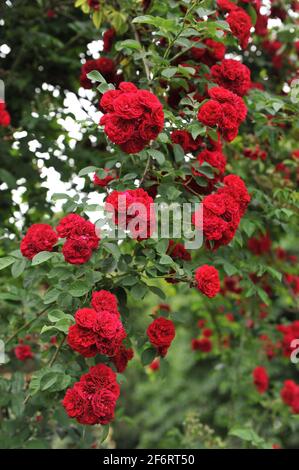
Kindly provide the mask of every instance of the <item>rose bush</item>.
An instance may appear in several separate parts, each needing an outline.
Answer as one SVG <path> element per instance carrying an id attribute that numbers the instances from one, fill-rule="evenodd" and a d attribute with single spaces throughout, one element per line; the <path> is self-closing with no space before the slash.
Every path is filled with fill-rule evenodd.
<path id="1" fill-rule="evenodd" d="M 54 2 L 47 1 L 6 3 L 1 14 L 3 68 L 0 73 L 5 86 L 5 101 L 0 95 L 0 183 L 2 214 L 0 245 L 0 323 L 6 354 L 0 369 L 1 448 L 114 447 L 229 448 L 233 447 L 290 448 L 298 446 L 299 383 L 295 344 L 299 336 L 299 276 L 297 264 L 298 184 L 298 2 L 227 0 L 178 0 L 167 2 L 138 0 Z M 166 218 L 165 204 L 189 205 L 190 228 L 204 237 L 202 247 L 189 247 L 184 236 L 171 231 L 168 238 L 154 235 Z M 179 217 L 174 213 L 169 219 L 170 228 L 177 227 Z M 152 203 L 157 202 L 163 209 L 154 214 Z M 111 236 L 116 225 L 119 237 Z"/>

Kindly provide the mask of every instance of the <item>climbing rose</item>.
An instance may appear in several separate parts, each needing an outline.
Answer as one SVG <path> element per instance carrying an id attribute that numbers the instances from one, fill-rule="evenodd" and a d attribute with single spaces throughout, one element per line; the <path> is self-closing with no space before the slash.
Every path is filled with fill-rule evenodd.
<path id="1" fill-rule="evenodd" d="M 119 90 L 110 90 L 105 93 L 100 102 L 100 106 L 106 114 L 100 119 L 100 124 L 104 126 L 104 131 L 112 142 L 120 146 L 125 153 L 138 153 L 148 145 L 150 141 L 156 139 L 158 135 L 162 130 L 164 125 L 164 115 L 162 105 L 156 96 L 147 90 L 139 90 L 133 83 L 127 82 L 122 82 L 119 86 Z"/>
<path id="2" fill-rule="evenodd" d="M 103 311 L 107 311 L 118 316 L 120 315 L 118 311 L 118 305 L 116 296 L 110 292 L 105 290 L 101 290 L 99 291 L 95 291 L 92 293 L 92 297 L 91 304 L 95 311 L 99 312 Z"/>
<path id="3" fill-rule="evenodd" d="M 131 233 L 133 238 L 139 240 L 149 238 L 155 228 L 155 215 L 152 196 L 151 198 L 146 191 L 141 188 L 133 190 L 128 190 L 121 192 L 115 190 L 106 197 L 106 210 L 112 212 L 114 221 L 121 229 L 126 229 L 130 228 Z"/>
<path id="4" fill-rule="evenodd" d="M 152 322 L 147 329 L 147 335 L 151 343 L 157 350 L 160 356 L 164 357 L 167 353 L 169 347 L 175 336 L 175 329 L 174 325 L 172 321 L 163 317 L 159 317 Z"/>
<path id="5" fill-rule="evenodd" d="M 58 226 L 57 226 L 56 230 L 60 238 L 72 239 L 76 240 L 80 238 L 85 241 L 89 247 L 93 250 L 97 248 L 99 243 L 99 239 L 96 233 L 96 229 L 94 224 L 86 220 L 82 217 L 76 214 L 69 214 L 69 215 L 61 219 Z"/>
<path id="6" fill-rule="evenodd" d="M 118 179 L 118 177 L 116 176 L 110 171 L 106 169 L 105 170 L 106 176 L 103 178 L 101 178 L 95 173 L 93 177 L 93 182 L 95 186 L 105 187 L 112 181 L 116 179 Z"/>
<path id="7" fill-rule="evenodd" d="M 204 338 L 196 339 L 192 339 L 191 346 L 193 351 L 197 351 L 198 350 L 202 352 L 208 353 L 209 352 L 212 350 L 212 343 L 210 339 L 205 337 Z"/>
<path id="8" fill-rule="evenodd" d="M 90 368 L 88 373 L 81 376 L 80 381 L 75 383 L 73 387 L 68 389 L 62 402 L 67 414 L 71 418 L 75 418 L 81 424 L 86 424 L 90 425 L 99 424 L 105 425 L 112 421 L 114 417 L 114 412 L 117 400 L 119 396 L 119 387 L 116 381 L 116 374 L 107 366 L 103 364 L 99 364 Z"/>
<path id="9" fill-rule="evenodd" d="M 208 265 L 204 265 L 196 269 L 195 274 L 195 279 L 197 286 L 198 290 L 199 290 L 205 295 L 210 298 L 215 297 L 220 290 L 220 285 L 219 274 L 216 268 Z"/>
<path id="10" fill-rule="evenodd" d="M 11 120 L 10 115 L 6 109 L 6 106 L 4 102 L 2 101 L 0 101 L 0 126 L 4 127 L 8 127 L 10 124 Z"/>
<path id="11" fill-rule="evenodd" d="M 129 361 L 133 358 L 134 354 L 133 349 L 129 348 L 128 349 L 123 345 L 122 345 L 117 353 L 112 359 L 113 362 L 117 370 L 117 372 L 122 373 L 126 368 Z"/>
<path id="12" fill-rule="evenodd" d="M 82 65 L 80 79 L 80 84 L 83 88 L 87 89 L 91 89 L 93 85 L 91 80 L 87 77 L 88 73 L 95 70 L 101 73 L 107 82 L 117 84 L 118 78 L 116 71 L 116 66 L 113 60 L 107 57 L 102 57 L 95 60 L 87 60 L 85 64 Z"/>
<path id="13" fill-rule="evenodd" d="M 198 112 L 198 120 L 204 124 L 211 127 L 216 126 L 226 141 L 231 142 L 238 134 L 239 127 L 246 117 L 247 113 L 247 109 L 242 98 L 234 93 L 222 87 L 214 87 L 209 90 L 208 93 L 211 99 L 201 106 Z"/>
<path id="14" fill-rule="evenodd" d="M 75 317 L 76 324 L 71 326 L 68 333 L 68 343 L 71 348 L 86 357 L 94 357 L 98 351 L 98 353 L 112 357 L 117 354 L 126 335 L 125 331 L 119 316 L 109 311 L 102 310 L 98 312 L 92 309 L 81 309 L 76 312 Z"/>
<path id="15" fill-rule="evenodd" d="M 230 59 L 224 59 L 220 64 L 216 64 L 211 68 L 211 72 L 212 80 L 216 82 L 219 86 L 223 87 L 240 96 L 244 96 L 250 88 L 251 86 L 250 70 L 247 66 L 236 60 Z"/>
<path id="16" fill-rule="evenodd" d="M 250 36 L 250 31 L 252 24 L 250 16 L 241 8 L 237 8 L 229 13 L 226 20 L 229 25 L 233 35 L 238 39 L 243 50 L 247 48 Z"/>
<path id="17" fill-rule="evenodd" d="M 294 414 L 299 414 L 299 385 L 298 385 L 292 380 L 287 380 L 284 382 L 284 386 L 281 391 L 281 397 L 284 403 L 291 407 Z"/>
<path id="18" fill-rule="evenodd" d="M 197 150 L 202 142 L 202 140 L 199 136 L 198 138 L 194 140 L 189 132 L 184 130 L 176 130 L 171 133 L 171 140 L 173 144 L 178 144 L 182 147 L 185 152 L 186 153 L 193 152 Z"/>
<path id="19" fill-rule="evenodd" d="M 42 251 L 46 251 L 51 252 L 58 239 L 57 235 L 50 225 L 46 224 L 33 224 L 28 230 L 26 234 L 22 240 L 20 245 L 20 249 L 23 256 L 31 260 L 36 254 Z"/>
<path id="20" fill-rule="evenodd" d="M 184 261 L 191 261 L 191 256 L 189 252 L 187 251 L 182 243 L 176 243 L 172 240 L 170 240 L 168 245 L 167 254 L 174 260 L 180 259 Z"/>
<path id="21" fill-rule="evenodd" d="M 268 389 L 269 384 L 269 380 L 267 372 L 265 368 L 260 366 L 259 366 L 254 369 L 253 374 L 253 380 L 254 384 L 257 389 L 257 391 L 261 394 L 265 393 Z"/>
<path id="22" fill-rule="evenodd" d="M 89 245 L 87 240 L 84 240 L 81 236 L 76 238 L 69 239 L 63 244 L 62 251 L 65 261 L 71 264 L 83 264 L 89 261 L 92 255 L 92 250 Z"/>
<path id="23" fill-rule="evenodd" d="M 104 34 L 103 35 L 103 44 L 104 42 L 103 48 L 104 52 L 110 52 L 111 48 L 112 48 L 113 42 L 116 36 L 116 32 L 114 28 L 109 28 L 111 29 L 106 30 Z"/>
<path id="24" fill-rule="evenodd" d="M 30 345 L 20 344 L 14 348 L 14 353 L 17 359 L 21 361 L 25 361 L 27 359 L 32 359 L 34 356 L 32 351 Z"/>

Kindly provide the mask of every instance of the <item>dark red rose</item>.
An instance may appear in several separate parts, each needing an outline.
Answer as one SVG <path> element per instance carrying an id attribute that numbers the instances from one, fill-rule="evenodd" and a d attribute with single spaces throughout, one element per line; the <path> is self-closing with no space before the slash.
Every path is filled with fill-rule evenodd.
<path id="1" fill-rule="evenodd" d="M 253 374 L 253 381 L 255 386 L 260 394 L 261 394 L 265 393 L 268 389 L 269 385 L 269 378 L 266 369 L 263 367 L 259 366 L 254 369 Z"/>
<path id="2" fill-rule="evenodd" d="M 196 269 L 195 274 L 195 279 L 197 286 L 198 290 L 199 290 L 205 295 L 210 298 L 215 297 L 220 290 L 220 285 L 219 274 L 216 268 L 208 265 L 204 265 Z"/>
<path id="3" fill-rule="evenodd" d="M 28 230 L 21 242 L 20 249 L 23 256 L 29 259 L 31 259 L 38 253 L 42 251 L 47 251 L 51 252 L 58 239 L 57 235 L 50 225 L 46 224 L 33 224 Z"/>
<path id="4" fill-rule="evenodd" d="M 175 336 L 175 329 L 174 325 L 172 321 L 163 317 L 159 317 L 152 322 L 147 329 L 147 335 L 152 345 L 156 348 L 158 352 L 161 356 L 165 356 L 169 347 Z"/>

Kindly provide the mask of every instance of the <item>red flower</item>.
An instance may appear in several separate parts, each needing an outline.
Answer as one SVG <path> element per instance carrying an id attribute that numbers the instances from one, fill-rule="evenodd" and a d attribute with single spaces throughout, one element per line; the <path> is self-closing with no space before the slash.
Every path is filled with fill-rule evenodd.
<path id="1" fill-rule="evenodd" d="M 110 52 L 111 49 L 115 38 L 116 36 L 116 32 L 114 28 L 109 28 L 111 29 L 106 30 L 104 34 L 103 35 L 103 41 L 104 45 L 103 48 L 104 52 Z"/>
<path id="2" fill-rule="evenodd" d="M 208 93 L 211 99 L 204 104 L 198 111 L 198 120 L 209 127 L 217 126 L 224 139 L 230 143 L 237 136 L 239 127 L 246 117 L 247 113 L 247 109 L 242 98 L 223 87 L 215 87 L 208 90 Z"/>
<path id="3" fill-rule="evenodd" d="M 196 167 L 193 163 L 192 170 L 192 174 L 195 176 L 200 176 L 206 179 L 208 183 L 209 190 L 211 190 L 216 183 L 221 180 L 225 171 L 226 163 L 226 159 L 222 152 L 217 150 L 204 150 L 197 155 L 197 163 Z M 207 163 L 216 170 L 213 178 L 209 178 L 200 172 L 200 166 L 205 162 Z"/>
<path id="4" fill-rule="evenodd" d="M 211 69 L 211 74 L 212 78 L 218 85 L 227 89 L 240 96 L 244 96 L 250 88 L 251 84 L 250 71 L 248 67 L 244 65 L 240 62 L 236 60 L 230 59 L 224 59 L 221 63 L 214 65 Z"/>
<path id="5" fill-rule="evenodd" d="M 4 127 L 8 127 L 10 125 L 11 119 L 10 115 L 6 109 L 6 106 L 4 102 L 2 101 L 0 101 L 0 126 Z"/>
<path id="6" fill-rule="evenodd" d="M 265 393 L 268 389 L 269 385 L 269 378 L 267 372 L 265 368 L 261 366 L 259 366 L 254 369 L 253 374 L 253 378 L 254 384 L 260 394 L 261 394 Z"/>
<path id="7" fill-rule="evenodd" d="M 159 370 L 160 366 L 160 358 L 155 358 L 151 363 L 149 366 L 149 367 L 153 372 Z"/>
<path id="8" fill-rule="evenodd" d="M 284 403 L 288 405 L 292 408 L 293 413 L 298 414 L 299 414 L 299 385 L 298 385 L 292 380 L 287 380 L 284 382 L 284 386 L 281 392 L 281 397 Z"/>
<path id="9" fill-rule="evenodd" d="M 99 178 L 96 173 L 95 173 L 93 177 L 93 181 L 94 185 L 99 186 L 104 188 L 105 187 L 112 181 L 113 181 L 116 179 L 118 179 L 119 178 L 109 171 L 111 170 L 105 169 L 106 176 L 103 178 Z"/>
<path id="10" fill-rule="evenodd" d="M 272 244 L 272 242 L 268 233 L 264 234 L 261 234 L 257 237 L 252 237 L 248 240 L 247 245 L 248 249 L 254 254 L 259 256 L 270 252 Z"/>
<path id="11" fill-rule="evenodd" d="M 81 309 L 76 312 L 75 317 L 76 324 L 71 326 L 68 333 L 68 343 L 71 348 L 86 357 L 91 357 L 95 356 L 97 352 L 111 357 L 117 354 L 126 335 L 124 328 L 118 315 L 109 311 L 102 310 L 98 312 L 92 309 Z"/>
<path id="12" fill-rule="evenodd" d="M 192 350 L 196 351 L 199 350 L 199 351 L 207 353 L 211 351 L 212 349 L 212 344 L 211 339 L 203 337 L 205 338 L 196 339 L 192 339 L 191 346 L 192 346 Z"/>
<path id="13" fill-rule="evenodd" d="M 122 373 L 126 369 L 128 362 L 132 359 L 134 355 L 134 351 L 130 348 L 126 349 L 127 348 L 123 345 L 122 345 L 117 353 L 112 359 L 113 362 L 116 367 L 117 371 L 117 372 Z"/>
<path id="14" fill-rule="evenodd" d="M 147 335 L 152 345 L 156 348 L 158 352 L 162 357 L 166 355 L 167 351 L 171 344 L 175 336 L 175 329 L 174 325 L 172 321 L 163 317 L 159 317 L 152 322 L 147 329 Z"/>
<path id="15" fill-rule="evenodd" d="M 114 213 L 113 214 L 114 222 L 122 229 L 129 229 L 133 238 L 139 240 L 149 238 L 155 229 L 155 214 L 153 204 L 153 200 L 146 191 L 141 188 L 138 189 L 123 191 L 124 192 L 114 191 L 106 198 L 106 210 Z"/>
<path id="16" fill-rule="evenodd" d="M 50 225 L 46 224 L 33 224 L 28 230 L 21 242 L 20 249 L 23 256 L 29 259 L 31 259 L 38 253 L 42 251 L 47 251 L 51 252 L 58 239 L 57 235 Z"/>
<path id="17" fill-rule="evenodd" d="M 176 130 L 171 133 L 171 140 L 173 144 L 178 144 L 182 147 L 186 154 L 187 153 L 196 151 L 199 147 L 201 145 L 202 141 L 201 137 L 199 137 L 195 140 L 193 139 L 191 134 L 187 131 L 183 130 Z"/>
<path id="18" fill-rule="evenodd" d="M 81 69 L 80 84 L 83 88 L 87 89 L 91 89 L 93 85 L 91 80 L 87 76 L 89 72 L 95 70 L 101 73 L 107 82 L 117 84 L 118 78 L 116 72 L 116 66 L 113 60 L 107 57 L 102 57 L 95 60 L 87 60 L 85 64 L 83 64 Z"/>
<path id="19" fill-rule="evenodd" d="M 213 335 L 213 330 L 209 328 L 204 328 L 206 329 L 203 329 L 202 333 L 204 337 L 208 338 Z"/>
<path id="20" fill-rule="evenodd" d="M 98 0 L 87 0 L 89 7 L 94 10 L 99 10 L 100 6 L 100 1 Z"/>
<path id="21" fill-rule="evenodd" d="M 86 242 L 90 249 L 94 250 L 98 247 L 99 239 L 96 233 L 95 225 L 89 221 L 86 220 L 82 217 L 76 214 L 69 214 L 69 215 L 61 219 L 56 229 L 58 234 L 60 238 L 75 239 L 73 240 L 81 239 Z"/>
<path id="22" fill-rule="evenodd" d="M 32 351 L 30 345 L 20 344 L 14 348 L 14 353 L 17 359 L 21 361 L 25 361 L 27 359 L 32 359 L 34 356 Z"/>
<path id="23" fill-rule="evenodd" d="M 80 381 L 75 383 L 73 387 L 67 390 L 62 403 L 69 417 L 76 418 L 79 423 L 92 425 L 96 424 L 100 424 L 104 425 L 109 423 L 114 417 L 114 412 L 117 400 L 119 396 L 119 387 L 116 381 L 116 374 L 107 366 L 102 363 L 90 368 L 88 373 L 83 375 L 80 379 Z"/>
<path id="24" fill-rule="evenodd" d="M 168 246 L 167 253 L 171 258 L 175 260 L 180 259 L 184 261 L 191 261 L 191 256 L 185 248 L 183 244 L 181 243 L 176 243 L 172 240 L 170 240 Z"/>
<path id="25" fill-rule="evenodd" d="M 199 290 L 205 295 L 210 298 L 215 297 L 220 290 L 220 285 L 219 274 L 216 268 L 208 265 L 204 265 L 196 269 L 195 274 L 195 279 L 197 286 L 198 290 Z"/>
<path id="26" fill-rule="evenodd" d="M 131 82 L 121 82 L 118 90 L 107 91 L 103 96 L 100 102 L 101 109 L 106 113 L 100 120 L 100 124 L 104 126 L 104 131 L 112 142 L 120 146 L 123 151 L 127 153 L 137 153 L 147 146 L 151 140 L 155 140 L 163 128 L 164 124 L 164 115 L 162 106 L 157 97 L 147 90 L 139 90 Z"/>
<path id="27" fill-rule="evenodd" d="M 250 31 L 252 24 L 250 16 L 241 8 L 237 8 L 229 13 L 226 20 L 229 25 L 233 35 L 238 39 L 242 48 L 246 49 L 249 41 L 250 35 Z"/>
<path id="28" fill-rule="evenodd" d="M 118 302 L 116 296 L 110 292 L 105 290 L 99 290 L 101 291 L 96 291 L 92 293 L 92 298 L 91 303 L 96 312 L 107 311 L 118 316 L 120 315 L 118 311 Z"/>
<path id="29" fill-rule="evenodd" d="M 92 254 L 92 250 L 89 245 L 88 241 L 80 237 L 68 239 L 63 246 L 62 251 L 65 261 L 71 264 L 83 264 L 87 262 L 91 258 Z"/>

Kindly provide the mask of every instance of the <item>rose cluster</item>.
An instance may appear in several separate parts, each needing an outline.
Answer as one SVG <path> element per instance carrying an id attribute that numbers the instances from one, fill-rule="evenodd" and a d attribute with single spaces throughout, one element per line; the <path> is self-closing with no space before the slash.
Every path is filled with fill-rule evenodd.
<path id="1" fill-rule="evenodd" d="M 159 317 L 154 320 L 147 328 L 147 335 L 151 344 L 156 348 L 159 355 L 163 357 L 166 355 L 169 348 L 175 336 L 175 329 L 174 325 L 172 321 L 164 317 Z"/>
<path id="2" fill-rule="evenodd" d="M 212 127 L 216 126 L 224 139 L 229 142 L 233 141 L 238 134 L 239 127 L 246 117 L 247 113 L 247 109 L 242 98 L 234 93 L 223 87 L 215 87 L 208 90 L 208 94 L 211 99 L 204 103 L 200 108 L 198 112 L 198 120 L 205 125 Z"/>
<path id="3" fill-rule="evenodd" d="M 92 254 L 93 250 L 97 249 L 99 242 L 99 238 L 96 233 L 94 224 L 80 216 L 76 214 L 71 214 L 61 219 L 57 227 L 55 232 L 51 226 L 47 224 L 33 224 L 28 230 L 26 234 L 23 238 L 20 245 L 20 249 L 23 256 L 31 260 L 34 256 L 40 252 L 45 251 L 51 252 L 59 238 L 65 238 L 66 240 L 62 248 L 62 252 L 66 262 L 73 264 L 82 264 L 88 261 Z"/>
<path id="4" fill-rule="evenodd" d="M 56 229 L 59 238 L 65 238 L 66 240 L 62 248 L 62 252 L 66 261 L 72 264 L 82 264 L 87 262 L 92 255 L 93 251 L 98 249 L 99 239 L 96 233 L 95 226 L 93 223 L 76 214 L 69 214 L 69 215 L 61 219 Z"/>
<path id="5" fill-rule="evenodd" d="M 279 325 L 278 324 L 277 329 L 283 336 L 283 338 L 281 344 L 282 349 L 284 357 L 290 357 L 291 353 L 292 353 L 293 349 L 290 344 L 295 340 L 299 338 L 299 320 L 295 320 L 295 321 L 288 325 Z"/>
<path id="6" fill-rule="evenodd" d="M 257 366 L 253 371 L 252 376 L 253 374 L 253 381 L 256 388 L 259 393 L 261 394 L 265 393 L 268 389 L 269 385 L 269 378 L 267 372 L 265 368 L 261 366 Z"/>
<path id="7" fill-rule="evenodd" d="M 75 314 L 75 325 L 70 326 L 67 339 L 70 347 L 85 357 L 94 357 L 97 353 L 111 357 L 116 356 L 119 352 L 123 341 L 126 337 L 126 333 L 120 318 L 120 315 L 117 308 L 117 299 L 113 294 L 104 290 L 93 292 L 91 304 L 93 308 L 83 308 L 78 310 Z"/>
<path id="8" fill-rule="evenodd" d="M 8 127 L 10 124 L 11 120 L 10 115 L 6 108 L 5 102 L 1 101 L 0 102 L 0 126 L 4 127 Z"/>
<path id="9" fill-rule="evenodd" d="M 81 376 L 80 381 L 75 383 L 73 387 L 67 390 L 62 403 L 69 417 L 74 418 L 81 424 L 89 425 L 100 424 L 105 425 L 113 420 L 116 403 L 120 393 L 120 390 L 116 380 L 116 374 L 107 366 L 103 364 L 99 364 L 90 368 L 88 373 Z"/>
<path id="10" fill-rule="evenodd" d="M 215 64 L 211 69 L 211 79 L 221 87 L 225 88 L 236 94 L 240 96 L 244 96 L 248 91 L 251 87 L 251 83 L 250 72 L 249 68 L 238 61 L 233 59 L 225 59 L 219 64 Z"/>
<path id="11" fill-rule="evenodd" d="M 152 197 L 143 189 L 137 189 L 120 192 L 116 190 L 109 194 L 105 202 L 105 208 L 108 212 L 112 212 L 114 222 L 121 230 L 129 230 L 134 239 L 141 240 L 148 238 L 151 236 L 156 226 L 156 220 Z"/>
<path id="12" fill-rule="evenodd" d="M 229 175 L 224 178 L 224 187 L 219 188 L 216 192 L 207 196 L 203 200 L 203 232 L 209 247 L 215 249 L 222 245 L 227 245 L 232 240 L 239 225 L 241 219 L 245 212 L 250 201 L 250 196 L 242 179 L 235 175 Z M 193 223 L 196 223 L 196 212 L 193 215 Z"/>
<path id="13" fill-rule="evenodd" d="M 115 144 L 120 146 L 125 153 L 138 153 L 148 145 L 150 141 L 156 139 L 158 135 L 162 130 L 164 125 L 164 115 L 162 105 L 156 96 L 147 90 L 139 90 L 133 83 L 127 82 L 121 82 L 118 90 L 110 90 L 103 94 L 100 104 L 101 109 L 105 112 L 99 123 L 104 126 L 104 130 L 109 139 Z"/>
<path id="14" fill-rule="evenodd" d="M 217 0 L 218 7 L 228 13 L 226 20 L 230 27 L 232 34 L 238 39 L 240 44 L 243 49 L 246 49 L 249 41 L 250 35 L 250 31 L 252 26 L 252 22 L 250 17 L 245 10 L 234 3 L 228 0 Z"/>

